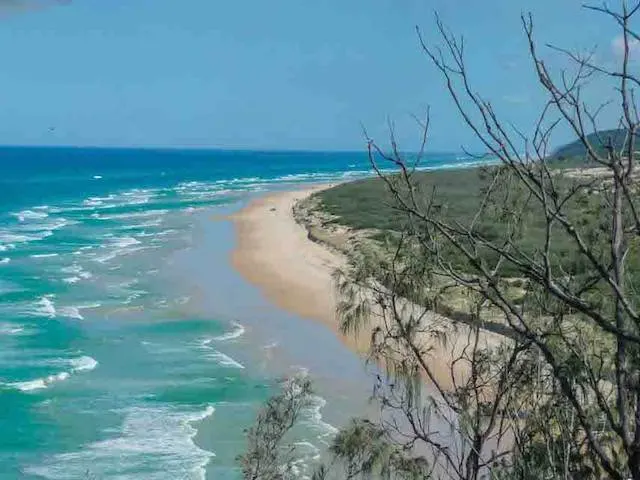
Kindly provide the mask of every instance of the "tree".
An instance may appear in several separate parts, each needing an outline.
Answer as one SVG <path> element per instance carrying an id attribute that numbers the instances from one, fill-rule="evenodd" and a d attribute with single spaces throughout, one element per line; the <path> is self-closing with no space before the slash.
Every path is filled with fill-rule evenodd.
<path id="1" fill-rule="evenodd" d="M 376 380 L 374 396 L 382 412 L 376 424 L 357 421 L 339 435 L 331 452 L 348 477 L 406 478 L 398 465 L 412 464 L 423 477 L 475 480 L 481 478 L 587 478 L 640 479 L 640 319 L 638 287 L 640 279 L 640 220 L 635 170 L 637 129 L 640 124 L 634 90 L 640 83 L 631 60 L 632 48 L 640 38 L 632 26 L 640 5 L 622 2 L 619 11 L 605 5 L 584 7 L 614 21 L 621 31 L 623 55 L 616 69 L 600 65 L 593 54 L 583 55 L 553 46 L 550 51 L 572 62 L 574 68 L 553 75 L 539 54 L 531 15 L 521 18 L 536 76 L 548 96 L 532 134 L 528 135 L 500 118 L 491 103 L 473 90 L 465 64 L 465 44 L 436 19 L 443 46 L 429 46 L 417 31 L 423 51 L 440 75 L 464 122 L 499 165 L 478 171 L 483 188 L 476 210 L 466 218 L 453 218 L 437 188 L 424 192 L 414 178 L 429 136 L 429 115 L 423 124 L 423 146 L 416 158 L 402 155 L 392 132 L 390 149 L 368 140 L 370 163 L 391 194 L 397 213 L 406 217 L 405 228 L 391 236 L 386 250 L 361 251 L 345 271 L 338 272 L 342 326 L 346 334 L 371 329 L 370 357 L 386 369 Z M 589 106 L 583 101 L 585 87 L 592 80 L 611 83 L 618 93 L 619 117 L 617 132 L 622 131 L 624 140 L 601 134 L 597 124 L 605 105 Z M 553 163 L 550 148 L 553 134 L 560 128 L 569 128 L 584 151 L 584 168 L 569 170 Z M 434 354 L 448 352 L 449 368 L 444 374 L 435 370 Z M 388 163 L 399 170 L 399 174 L 385 174 Z M 456 317 L 455 325 L 438 315 Z"/>
<path id="2" fill-rule="evenodd" d="M 265 405 L 258 414 L 255 424 L 247 432 L 247 451 L 237 458 L 242 468 L 243 478 L 253 480 L 284 480 L 296 477 L 295 463 L 296 459 L 295 446 L 288 445 L 285 441 L 287 435 L 298 421 L 303 410 L 309 407 L 312 393 L 310 380 L 306 376 L 298 375 L 285 382 L 281 392 L 269 399 Z"/>
<path id="3" fill-rule="evenodd" d="M 472 89 L 464 62 L 464 43 L 436 20 L 445 48 L 430 47 L 419 37 L 425 53 L 444 78 L 447 89 L 466 124 L 500 165 L 486 172 L 484 196 L 471 220 L 464 223 L 449 217 L 438 199 L 438 192 L 417 192 L 412 181 L 413 166 L 401 156 L 392 137 L 391 154 L 369 141 L 370 162 L 393 194 L 398 210 L 407 216 L 407 228 L 398 242 L 397 254 L 387 267 L 375 299 L 384 316 L 382 338 L 374 342 L 374 347 L 389 359 L 388 342 L 401 351 L 402 370 L 423 374 L 434 382 L 440 394 L 436 404 L 441 415 L 448 409 L 456 413 L 456 430 L 463 444 L 457 459 L 448 458 L 450 449 L 438 442 L 426 428 L 413 429 L 413 437 L 431 446 L 444 461 L 448 475 L 453 470 L 459 478 L 477 478 L 483 469 L 494 470 L 499 460 L 515 468 L 529 462 L 539 441 L 547 445 L 547 453 L 562 454 L 565 477 L 582 475 L 640 479 L 640 404 L 639 361 L 640 319 L 637 308 L 639 218 L 634 172 L 638 119 L 633 87 L 639 83 L 630 66 L 630 45 L 639 38 L 630 25 L 640 6 L 629 7 L 623 2 L 620 12 L 604 7 L 585 7 L 611 17 L 621 28 L 624 52 L 620 68 L 612 71 L 596 64 L 593 58 L 554 48 L 576 64 L 573 76 L 565 70 L 556 80 L 538 54 L 531 15 L 521 18 L 535 69 L 548 98 L 532 135 L 528 136 L 500 120 L 492 105 Z M 418 305 L 434 307 L 452 285 L 474 300 L 469 303 L 470 353 L 457 356 L 453 362 L 467 361 L 471 373 L 448 391 L 434 377 L 419 339 L 433 331 L 412 312 L 408 314 L 396 306 L 399 298 L 418 298 Z M 597 138 L 604 149 L 597 148 L 588 135 L 599 132 L 597 122 L 602 106 L 590 107 L 581 100 L 585 83 L 597 76 L 615 82 L 621 99 L 619 126 L 626 133 L 620 149 L 613 139 Z M 559 125 L 568 126 L 583 146 L 588 164 L 599 168 L 588 175 L 558 169 L 549 163 L 549 139 Z M 478 346 L 483 322 L 498 317 L 511 330 L 510 339 L 496 347 Z M 488 447 L 492 436 L 511 436 L 514 450 Z M 396 405 L 413 426 L 414 403 L 405 397 Z M 393 163 L 402 172 L 393 178 L 382 173 L 380 160 Z M 550 410 L 554 413 L 545 426 L 528 420 Z M 526 235 L 536 222 L 542 223 L 543 234 L 533 240 Z M 574 255 L 559 256 L 560 244 L 573 246 Z M 516 297 L 510 285 L 514 278 L 524 285 Z M 387 387 L 381 397 L 383 405 L 396 395 Z M 363 277 L 350 275 L 351 285 L 362 285 Z M 520 421 L 517 414 L 524 411 L 529 419 Z M 560 468 L 557 457 L 548 466 Z"/>

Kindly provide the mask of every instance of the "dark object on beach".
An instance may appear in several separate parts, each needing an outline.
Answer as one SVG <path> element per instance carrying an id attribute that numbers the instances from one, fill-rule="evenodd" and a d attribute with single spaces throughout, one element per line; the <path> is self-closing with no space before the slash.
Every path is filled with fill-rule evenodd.
<path id="1" fill-rule="evenodd" d="M 274 211 L 276 211 L 276 209 L 277 208 L 273 207 L 269 210 L 273 212 Z"/>

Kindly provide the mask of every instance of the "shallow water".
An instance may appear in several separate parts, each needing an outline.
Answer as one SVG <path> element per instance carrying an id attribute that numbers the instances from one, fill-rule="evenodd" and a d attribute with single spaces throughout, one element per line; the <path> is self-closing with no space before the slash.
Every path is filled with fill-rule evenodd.
<path id="1" fill-rule="evenodd" d="M 354 178 L 366 174 L 366 158 L 361 154 L 226 152 L 0 148 L 4 175 L 0 176 L 0 442 L 0 478 L 55 479 L 84 478 L 87 472 L 100 479 L 239 478 L 234 459 L 243 448 L 243 430 L 248 426 L 261 402 L 271 395 L 283 376 L 304 369 L 315 379 L 319 397 L 306 415 L 299 437 L 307 462 L 311 464 L 339 424 L 366 403 L 368 380 L 360 361 L 343 347 L 327 328 L 276 309 L 231 269 L 227 258 L 234 241 L 230 222 L 217 220 L 261 192 L 307 182 Z M 451 155 L 432 158 L 435 167 L 457 162 Z"/>

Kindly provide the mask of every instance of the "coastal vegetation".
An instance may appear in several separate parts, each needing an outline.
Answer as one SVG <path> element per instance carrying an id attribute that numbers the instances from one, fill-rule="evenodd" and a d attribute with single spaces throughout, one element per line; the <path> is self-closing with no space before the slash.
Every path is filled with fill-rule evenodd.
<path id="1" fill-rule="evenodd" d="M 623 149 L 626 141 L 628 132 L 624 129 L 615 129 L 603 130 L 589 134 L 587 137 L 589 144 L 600 153 L 604 152 L 609 144 L 618 150 Z M 588 155 L 584 145 L 580 140 L 576 140 L 559 148 L 553 153 L 553 157 L 559 161 L 575 159 L 581 159 Z"/>
<path id="2" fill-rule="evenodd" d="M 397 146 L 392 131 L 389 148 L 368 139 L 369 158 L 377 178 L 350 183 L 319 193 L 297 208 L 297 217 L 306 224 L 311 238 L 328 244 L 348 254 L 349 266 L 336 272 L 342 332 L 350 336 L 366 330 L 370 338 L 369 358 L 384 370 L 374 380 L 373 401 L 381 411 L 376 418 L 353 419 L 335 438 L 313 478 L 456 479 L 640 479 L 640 206 L 638 202 L 636 142 L 640 121 L 633 89 L 640 84 L 631 59 L 631 48 L 640 38 L 632 24 L 640 5 L 623 2 L 617 11 L 605 6 L 585 7 L 617 24 L 624 48 L 617 67 L 599 65 L 595 58 L 555 47 L 551 50 L 573 65 L 554 76 L 540 56 L 530 15 L 521 18 L 535 72 L 548 98 L 532 133 L 527 135 L 501 119 L 490 103 L 474 91 L 465 67 L 464 43 L 435 18 L 444 45 L 431 47 L 418 37 L 464 121 L 496 164 L 484 168 L 437 172 L 419 171 L 421 155 L 407 159 Z M 616 96 L 618 129 L 602 130 L 597 127 L 604 106 L 585 104 L 583 91 L 593 79 L 610 84 Z M 241 456 L 253 479 L 292 479 L 284 461 L 278 469 L 259 472 L 260 450 L 290 452 L 285 440 L 275 448 L 270 442 Z M 281 436 L 281 429 L 292 424 L 289 416 L 267 415 L 274 407 L 269 403 L 257 423 Z M 560 127 L 572 131 L 576 142 L 553 151 L 552 140 Z M 428 144 L 429 117 L 421 124 Z M 434 366 L 444 361 L 448 367 L 443 375 Z"/>

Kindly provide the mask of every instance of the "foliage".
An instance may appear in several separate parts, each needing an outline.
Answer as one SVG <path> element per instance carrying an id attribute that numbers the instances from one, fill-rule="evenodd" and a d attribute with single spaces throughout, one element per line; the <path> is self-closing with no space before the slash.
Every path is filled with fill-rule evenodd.
<path id="1" fill-rule="evenodd" d="M 285 383 L 281 392 L 268 400 L 265 405 L 258 414 L 255 424 L 247 431 L 247 450 L 237 459 L 242 468 L 243 478 L 253 480 L 283 480 L 295 478 L 295 447 L 285 443 L 286 436 L 298 421 L 302 411 L 310 406 L 310 398 L 312 393 L 311 382 L 306 376 L 295 376 Z"/>
<path id="2" fill-rule="evenodd" d="M 603 130 L 588 135 L 587 140 L 597 151 L 601 153 L 605 152 L 607 144 L 612 144 L 616 150 L 623 150 L 627 141 L 627 131 L 622 128 L 615 129 Z M 564 162 L 574 158 L 583 158 L 588 156 L 586 150 L 582 141 L 576 140 L 555 150 L 553 157 Z"/>
<path id="3" fill-rule="evenodd" d="M 388 437 L 388 432 L 379 426 L 365 419 L 355 419 L 336 436 L 331 447 L 331 454 L 343 467 L 345 479 L 359 478 L 377 478 L 387 480 L 416 480 L 426 478 L 430 475 L 429 465 L 423 457 L 410 457 L 393 439 Z"/>
<path id="4" fill-rule="evenodd" d="M 468 224 L 475 218 L 474 233 L 480 234 L 490 242 L 499 239 L 509 218 L 515 215 L 521 216 L 518 226 L 519 245 L 531 254 L 538 248 L 546 233 L 546 221 L 540 207 L 529 201 L 525 206 L 521 200 L 526 193 L 523 186 L 508 177 L 509 171 L 499 167 L 427 172 L 417 171 L 411 175 L 411 189 L 423 207 L 431 201 L 430 208 L 438 210 L 438 214 L 444 221 Z M 335 217 L 334 222 L 355 229 L 368 229 L 380 232 L 372 238 L 384 241 L 392 241 L 409 228 L 407 215 L 403 215 L 384 181 L 378 177 L 345 184 L 317 193 L 323 210 Z M 583 186 L 584 179 L 563 176 L 562 171 L 553 164 L 559 190 L 567 191 L 578 190 L 564 207 L 568 217 L 585 224 L 598 224 L 608 229 L 606 211 L 603 204 L 608 199 L 600 193 L 604 185 Z M 557 229 L 552 247 L 553 256 L 562 260 L 562 267 L 568 271 L 584 271 L 589 268 L 577 252 L 570 238 Z M 486 198 L 489 179 L 497 183 L 491 193 L 491 210 L 477 218 L 478 205 Z M 514 276 L 518 270 L 511 264 L 505 262 L 503 276 Z M 497 253 L 488 249 L 483 256 L 488 262 L 495 262 Z M 404 195 L 408 192 L 400 178 L 391 177 Z M 462 260 L 456 266 L 473 271 Z M 503 204 L 509 208 L 496 208 Z"/>
<path id="5" fill-rule="evenodd" d="M 436 19 L 443 46 L 429 46 L 418 35 L 425 54 L 440 75 L 464 122 L 500 165 L 484 169 L 453 172 L 416 172 L 416 158 L 407 159 L 398 148 L 392 131 L 389 149 L 368 140 L 369 159 L 379 178 L 346 185 L 320 194 L 321 204 L 341 222 L 357 228 L 382 230 L 377 237 L 387 248 L 364 249 L 351 257 L 349 266 L 336 273 L 340 303 L 338 311 L 344 334 L 370 332 L 370 358 L 383 367 L 385 373 L 376 378 L 373 398 L 381 413 L 376 419 L 354 421 L 337 436 L 330 452 L 332 461 L 318 470 L 315 479 L 328 478 L 336 470 L 339 478 L 554 479 L 612 478 L 640 480 L 640 208 L 638 201 L 636 143 L 640 120 L 633 87 L 640 84 L 629 59 L 630 48 L 640 37 L 632 28 L 632 19 L 640 12 L 640 1 L 630 7 L 623 1 L 618 12 L 607 7 L 584 7 L 611 18 L 619 26 L 625 49 L 619 68 L 597 65 L 594 58 L 555 47 L 551 50 L 573 62 L 575 68 L 553 76 L 538 53 L 531 16 L 521 18 L 535 72 L 548 97 L 531 136 L 501 120 L 491 104 L 472 89 L 465 63 L 465 44 Z M 619 100 L 619 125 L 624 141 L 599 141 L 597 124 L 601 106 L 589 106 L 582 100 L 585 87 L 594 78 L 611 83 Z M 550 139 L 559 124 L 571 129 L 592 170 L 568 170 L 551 158 Z M 452 321 L 437 314 L 463 312 Z M 428 140 L 429 118 L 427 114 L 423 139 Z M 456 310 L 446 303 L 455 297 Z M 388 176 L 388 166 L 400 172 Z"/>

